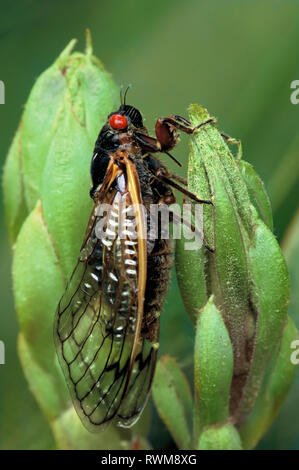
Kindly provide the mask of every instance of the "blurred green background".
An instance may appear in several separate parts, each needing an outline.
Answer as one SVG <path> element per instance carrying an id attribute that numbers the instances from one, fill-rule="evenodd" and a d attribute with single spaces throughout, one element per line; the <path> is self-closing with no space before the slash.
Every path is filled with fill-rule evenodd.
<path id="1" fill-rule="evenodd" d="M 37 76 L 51 64 L 72 37 L 80 39 L 77 48 L 83 50 L 85 41 L 84 32 L 87 27 L 91 29 L 95 52 L 118 84 L 133 84 L 127 101 L 142 110 L 148 129 L 153 132 L 156 117 L 173 113 L 187 116 L 188 105 L 193 102 L 199 102 L 218 118 L 219 127 L 228 134 L 242 140 L 244 159 L 252 163 L 264 181 L 273 205 L 275 232 L 280 242 L 288 229 L 288 237 L 284 239 L 284 247 L 290 267 L 293 293 L 290 313 L 299 327 L 299 274 L 298 219 L 291 224 L 298 206 L 299 107 L 290 103 L 290 83 L 299 77 L 298 45 L 299 41 L 299 1 L 293 0 L 145 0 L 97 0 L 40 0 L 14 1 L 2 0 L 0 32 L 0 78 L 6 85 L 6 105 L 0 105 L 1 132 L 0 157 L 2 166 L 30 90 Z M 54 447 L 52 434 L 27 386 L 16 352 L 16 341 L 18 330 L 11 289 L 11 257 L 4 222 L 3 205 L 1 200 L 0 211 L 1 221 L 0 244 L 1 295 L 0 340 L 5 341 L 6 365 L 0 365 L 0 449 L 43 449 Z M 192 328 L 185 314 L 174 278 L 162 318 L 161 353 L 171 353 L 187 370 L 191 363 L 193 336 Z M 299 376 L 275 422 L 259 444 L 259 448 L 272 449 L 299 449 Z M 150 439 L 156 448 L 173 445 L 164 426 L 155 413 Z M 181 161 L 187 163 L 188 141 L 185 137 L 174 153 Z"/>

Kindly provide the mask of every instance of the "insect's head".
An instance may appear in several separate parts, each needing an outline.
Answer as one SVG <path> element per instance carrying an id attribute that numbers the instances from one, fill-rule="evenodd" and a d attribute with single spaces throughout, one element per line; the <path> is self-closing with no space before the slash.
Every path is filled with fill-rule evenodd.
<path id="1" fill-rule="evenodd" d="M 118 110 L 111 113 L 108 117 L 108 125 L 112 131 L 119 131 L 121 132 L 138 129 L 143 127 L 143 121 L 142 116 L 139 110 L 132 106 L 126 104 L 126 100 L 127 94 L 131 86 L 132 85 L 128 85 L 123 95 L 123 89 L 121 86 L 120 94 L 120 98 L 121 104 Z"/>
<path id="2" fill-rule="evenodd" d="M 143 128 L 143 120 L 140 111 L 136 108 L 130 105 L 126 104 L 126 98 L 129 88 L 128 86 L 123 96 L 122 90 L 121 88 L 120 99 L 121 103 L 118 109 L 109 114 L 106 122 L 99 134 L 95 147 L 95 152 L 102 150 L 110 152 L 112 151 L 116 151 L 120 144 L 123 143 L 125 138 L 134 136 L 135 131 L 137 131 Z M 122 134 L 128 134 L 125 136 Z"/>
<path id="3" fill-rule="evenodd" d="M 119 131 L 123 132 L 130 129 L 139 128 L 143 128 L 143 122 L 142 117 L 140 111 L 136 108 L 130 105 L 122 104 L 118 110 L 112 113 L 108 117 L 108 122 L 110 127 L 115 131 Z"/>

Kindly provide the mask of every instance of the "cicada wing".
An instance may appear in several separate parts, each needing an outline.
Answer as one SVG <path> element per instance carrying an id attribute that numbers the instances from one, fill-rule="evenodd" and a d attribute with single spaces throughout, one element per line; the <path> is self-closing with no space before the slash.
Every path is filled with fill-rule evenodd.
<path id="1" fill-rule="evenodd" d="M 55 324 L 55 341 L 60 363 L 66 378 L 75 407 L 84 425 L 91 431 L 96 431 L 100 425 L 110 420 L 115 416 L 126 393 L 128 387 L 137 342 L 136 336 L 140 334 L 136 328 L 139 323 L 140 309 L 138 305 L 138 241 L 131 239 L 128 234 L 124 239 L 119 237 L 120 202 L 126 206 L 131 203 L 128 193 L 124 196 L 119 192 L 115 191 L 110 211 L 103 216 L 95 216 L 90 219 L 93 221 L 80 254 L 79 260 L 57 309 Z M 102 238 L 97 236 L 97 228 L 99 223 L 105 234 Z"/>
<path id="2" fill-rule="evenodd" d="M 155 327 L 155 342 L 151 342 L 145 338 L 142 340 L 137 354 L 135 360 L 127 392 L 118 412 L 118 425 L 124 427 L 131 427 L 138 419 L 147 402 L 150 393 L 155 370 L 158 352 L 159 328 L 159 319 L 157 319 Z"/>
<path id="3" fill-rule="evenodd" d="M 97 203 L 91 217 L 78 262 L 58 307 L 55 323 L 55 341 L 59 359 L 66 378 L 75 407 L 84 425 L 91 431 L 99 430 L 101 425 L 115 418 L 118 425 L 131 426 L 136 421 L 147 401 L 151 387 L 156 362 L 159 336 L 159 321 L 158 317 L 151 321 L 150 335 L 143 317 L 147 270 L 146 217 L 140 208 L 142 200 L 138 175 L 135 167 L 130 158 L 125 158 L 126 177 L 122 174 L 118 186 L 119 190 L 111 190 L 111 181 L 116 178 L 119 170 L 116 165 L 109 166 L 110 177 L 105 180 L 99 193 Z M 121 231 L 123 222 L 134 225 L 132 218 L 137 225 L 138 237 L 130 230 Z M 110 207 L 104 214 L 98 215 L 97 211 L 106 201 Z M 129 217 L 129 208 L 135 205 L 133 213 Z M 100 236 L 97 229 L 99 225 L 101 229 Z"/>

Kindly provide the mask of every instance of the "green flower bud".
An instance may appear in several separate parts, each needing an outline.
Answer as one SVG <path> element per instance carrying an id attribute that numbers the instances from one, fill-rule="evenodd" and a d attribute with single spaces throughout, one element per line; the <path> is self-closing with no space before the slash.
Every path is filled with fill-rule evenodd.
<path id="1" fill-rule="evenodd" d="M 184 252 L 185 239 L 178 240 L 176 250 L 176 266 L 179 284 L 186 309 L 193 322 L 197 322 L 195 350 L 195 405 L 196 435 L 207 425 L 214 425 L 229 418 L 238 427 L 246 422 L 257 398 L 270 361 L 279 342 L 287 315 L 289 295 L 289 281 L 286 265 L 278 244 L 272 232 L 272 215 L 269 200 L 262 182 L 251 166 L 242 160 L 240 155 L 235 159 L 227 145 L 233 139 L 225 139 L 212 122 L 199 128 L 192 141 L 189 168 L 188 188 L 200 198 L 213 200 L 215 204 L 203 207 L 204 242 L 215 250 L 213 254 L 206 249 Z M 216 342 L 217 328 L 207 327 L 204 322 L 206 309 L 211 310 L 220 329 L 225 327 L 225 340 L 222 344 L 224 361 L 229 359 L 227 351 L 232 347 L 233 355 L 224 371 L 219 365 L 222 347 Z M 199 105 L 192 105 L 190 109 L 190 120 L 194 127 L 209 119 L 209 113 Z M 285 387 L 290 383 L 282 378 Z M 206 377 L 203 370 L 208 365 Z M 213 393 L 212 383 L 216 387 Z"/>
<path id="2" fill-rule="evenodd" d="M 247 162 L 243 160 L 239 160 L 238 162 L 241 173 L 245 181 L 251 202 L 257 211 L 259 216 L 272 232 L 273 228 L 273 221 L 271 205 L 270 200 L 266 192 L 264 185 L 262 181 L 252 166 Z"/>
<path id="3" fill-rule="evenodd" d="M 242 450 L 242 446 L 239 434 L 235 427 L 230 423 L 226 423 L 224 424 L 211 426 L 205 429 L 200 436 L 198 446 L 198 450 Z"/>
<path id="4" fill-rule="evenodd" d="M 173 358 L 169 356 L 163 356 L 157 364 L 153 387 L 153 397 L 158 411 L 161 418 L 167 426 L 179 448 L 184 449 L 192 448 L 190 443 L 192 442 L 190 425 L 193 411 L 192 398 L 188 382 L 185 376 Z"/>
<path id="5" fill-rule="evenodd" d="M 229 418 L 229 411 L 230 391 L 233 372 L 233 364 L 234 360 L 232 346 L 230 338 L 222 317 L 214 302 L 213 297 L 211 297 L 203 309 L 199 312 L 196 329 L 196 333 L 194 351 L 194 375 L 195 397 L 195 432 L 197 437 L 205 426 L 224 421 Z"/>
<path id="6" fill-rule="evenodd" d="M 4 187 L 6 218 L 11 240 L 14 245 L 13 262 L 13 285 L 16 308 L 20 326 L 19 351 L 24 371 L 31 389 L 50 424 L 60 448 L 89 448 L 98 449 L 123 447 L 123 442 L 131 438 L 130 432 L 110 427 L 102 436 L 89 434 L 82 425 L 72 406 L 63 376 L 57 361 L 53 340 L 53 316 L 77 258 L 93 203 L 89 197 L 90 181 L 89 168 L 95 139 L 108 114 L 118 105 L 118 90 L 100 62 L 93 56 L 90 38 L 88 33 L 86 53 L 72 52 L 76 41 L 71 41 L 52 66 L 38 78 L 28 98 L 19 128 L 8 155 L 4 176 Z"/>
<path id="7" fill-rule="evenodd" d="M 240 421 L 242 423 L 249 413 L 257 396 L 269 360 L 281 336 L 287 313 L 289 300 L 289 282 L 286 264 L 275 238 L 272 233 L 258 217 L 253 210 L 255 225 L 254 234 L 249 246 L 248 259 L 248 263 L 252 285 L 251 296 L 252 305 L 257 314 L 257 319 L 255 333 L 255 344 L 251 358 L 251 363 L 246 385 L 244 388 L 241 406 L 239 411 Z"/>
<path id="8" fill-rule="evenodd" d="M 176 241 L 175 262 L 178 284 L 180 288 L 182 298 L 188 314 L 192 322 L 195 326 L 199 310 L 206 304 L 208 298 L 205 269 L 205 255 L 202 249 L 200 250 L 190 250 L 186 255 L 185 245 L 186 239 L 183 237 Z"/>
<path id="9" fill-rule="evenodd" d="M 212 294 L 215 296 L 215 304 L 221 308 L 224 319 L 229 327 L 232 343 L 237 353 L 235 357 L 235 371 L 241 371 L 246 361 L 245 348 L 246 339 L 244 313 L 248 311 L 248 285 L 246 259 L 243 236 L 240 226 L 244 229 L 248 228 L 251 214 L 249 196 L 235 160 L 221 135 L 211 123 L 200 129 L 192 143 L 189 167 L 189 189 L 200 197 L 206 199 L 214 198 L 215 209 L 211 206 L 204 207 L 204 218 L 203 223 L 206 240 L 211 247 L 216 249 L 215 253 L 209 254 L 204 248 L 200 250 L 204 258 L 199 270 L 199 279 L 202 280 L 202 265 L 204 266 L 205 288 L 208 296 Z M 210 117 L 203 108 L 194 106 L 191 109 L 191 119 L 194 126 L 206 120 Z M 204 285 L 195 283 L 193 287 L 193 298 L 204 289 Z M 182 269 L 180 265 L 178 272 Z M 234 188 L 231 182 L 234 181 Z"/>
<path id="10" fill-rule="evenodd" d="M 284 327 L 283 334 L 274 354 L 271 362 L 268 367 L 261 389 L 255 404 L 245 424 L 240 428 L 240 432 L 242 439 L 244 448 L 253 448 L 272 423 L 280 408 L 294 379 L 296 372 L 296 365 L 292 363 L 291 357 L 292 351 L 291 347 L 294 340 L 298 340 L 299 336 L 295 325 L 289 317 Z"/>
<path id="11" fill-rule="evenodd" d="M 7 157 L 4 169 L 3 188 L 4 186 L 4 199 L 6 223 L 11 244 L 15 242 L 18 233 L 22 224 L 28 213 L 28 210 L 25 202 L 24 193 L 24 184 L 22 171 L 21 148 L 21 124 L 14 138 Z"/>

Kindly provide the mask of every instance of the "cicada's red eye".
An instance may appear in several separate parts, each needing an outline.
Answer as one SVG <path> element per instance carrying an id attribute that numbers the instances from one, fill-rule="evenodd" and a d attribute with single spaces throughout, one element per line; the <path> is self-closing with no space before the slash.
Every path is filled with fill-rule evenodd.
<path id="1" fill-rule="evenodd" d="M 110 124 L 113 129 L 115 129 L 119 130 L 124 129 L 128 126 L 128 122 L 125 116 L 124 116 L 120 114 L 114 114 L 110 117 L 109 122 Z"/>

